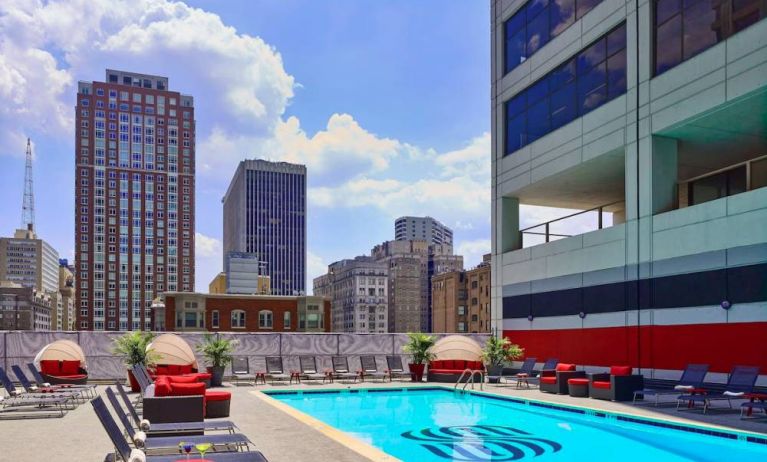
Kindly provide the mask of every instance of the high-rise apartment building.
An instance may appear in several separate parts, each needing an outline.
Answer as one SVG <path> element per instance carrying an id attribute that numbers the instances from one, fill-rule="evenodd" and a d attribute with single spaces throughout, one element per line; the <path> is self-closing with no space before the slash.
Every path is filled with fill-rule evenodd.
<path id="1" fill-rule="evenodd" d="M 332 328 L 332 332 L 381 333 L 388 332 L 388 303 L 389 290 L 388 267 L 386 263 L 376 261 L 367 256 L 359 256 L 353 259 L 342 260 L 329 265 L 327 274 L 314 278 L 314 295 L 330 299 Z"/>
<path id="2" fill-rule="evenodd" d="M 305 293 L 306 273 L 306 166 L 255 159 L 241 161 L 223 199 L 223 227 L 224 233 L 223 246 L 224 260 L 232 251 L 252 254 L 260 263 L 254 267 L 254 281 L 259 274 L 270 276 L 271 293 L 275 295 L 299 295 Z"/>
<path id="3" fill-rule="evenodd" d="M 59 256 L 56 250 L 45 241 L 37 237 L 32 228 L 16 230 L 13 237 L 0 237 L 0 281 L 8 281 L 43 292 L 53 292 L 58 291 Z"/>
<path id="4" fill-rule="evenodd" d="M 418 217 L 406 216 L 395 219 L 395 240 L 424 240 L 433 245 L 453 245 L 453 232 L 451 229 L 432 217 Z"/>
<path id="5" fill-rule="evenodd" d="M 70 267 L 66 259 L 59 260 L 59 289 L 56 293 L 56 297 L 57 305 L 60 306 L 60 311 L 57 311 L 55 320 L 52 312 L 51 323 L 52 329 L 70 331 L 76 329 L 75 294 L 75 287 L 73 267 Z"/>
<path id="6" fill-rule="evenodd" d="M 460 270 L 438 274 L 432 278 L 432 332 L 439 333 L 467 333 L 486 333 L 491 331 L 490 312 L 490 295 L 491 277 L 490 254 L 486 254 L 482 263 L 473 269 L 465 271 Z"/>
<path id="7" fill-rule="evenodd" d="M 633 365 L 647 377 L 676 377 L 686 363 L 707 363 L 713 373 L 727 373 L 735 364 L 751 364 L 767 371 L 767 343 L 755 340 L 767 338 L 767 156 L 767 41 L 767 10 L 757 2 L 680 2 L 661 0 L 634 3 L 621 0 L 575 1 L 574 8 L 562 9 L 555 3 L 492 1 L 492 220 L 493 226 L 492 319 L 499 331 L 525 348 L 525 354 L 540 358 L 565 356 L 569 362 L 587 366 Z M 590 210 L 591 227 L 568 225 L 573 219 L 552 221 L 521 230 L 520 204 Z"/>
<path id="8" fill-rule="evenodd" d="M 150 306 L 157 294 L 166 291 L 190 291 L 194 289 L 195 119 L 193 97 L 169 89 L 168 78 L 107 69 L 105 82 L 79 82 L 76 112 L 75 192 L 76 208 L 75 252 L 77 328 L 91 330 L 134 330 L 151 328 Z"/>

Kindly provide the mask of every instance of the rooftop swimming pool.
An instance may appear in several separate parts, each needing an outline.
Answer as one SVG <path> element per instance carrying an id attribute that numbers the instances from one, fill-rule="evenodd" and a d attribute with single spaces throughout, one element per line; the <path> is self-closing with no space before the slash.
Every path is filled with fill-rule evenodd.
<path id="1" fill-rule="evenodd" d="M 602 461 L 714 461 L 733 460 L 752 461 L 767 460 L 767 439 L 744 433 L 720 431 L 703 427 L 684 426 L 673 422 L 634 417 L 473 392 L 463 393 L 444 388 L 402 388 L 398 389 L 371 389 L 292 391 L 266 392 L 269 396 L 407 462 L 486 461 L 512 461 L 530 459 L 538 461 L 564 461 L 575 460 Z"/>

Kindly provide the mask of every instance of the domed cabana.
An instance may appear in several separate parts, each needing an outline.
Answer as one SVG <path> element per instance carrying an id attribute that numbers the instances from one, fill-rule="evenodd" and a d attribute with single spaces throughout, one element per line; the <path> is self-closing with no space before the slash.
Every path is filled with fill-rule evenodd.
<path id="1" fill-rule="evenodd" d="M 481 360 L 482 348 L 477 342 L 469 337 L 458 335 L 453 335 L 444 337 L 437 341 L 430 351 L 434 355 L 434 359 L 429 363 L 428 376 L 428 381 L 433 382 L 456 382 L 465 369 L 478 370 L 483 370 L 483 365 Z"/>
<path id="2" fill-rule="evenodd" d="M 189 344 L 181 337 L 174 334 L 166 333 L 154 338 L 152 342 L 148 344 L 146 348 L 147 352 L 153 351 L 156 356 L 157 370 L 158 375 L 164 375 L 160 372 L 164 366 L 174 371 L 166 375 L 171 375 L 194 372 L 198 371 L 198 363 L 193 351 Z"/>
<path id="3" fill-rule="evenodd" d="M 47 345 L 40 350 L 34 360 L 34 364 L 40 371 L 46 382 L 53 384 L 85 384 L 88 378 L 86 358 L 82 349 L 78 344 L 70 340 L 58 340 Z"/>

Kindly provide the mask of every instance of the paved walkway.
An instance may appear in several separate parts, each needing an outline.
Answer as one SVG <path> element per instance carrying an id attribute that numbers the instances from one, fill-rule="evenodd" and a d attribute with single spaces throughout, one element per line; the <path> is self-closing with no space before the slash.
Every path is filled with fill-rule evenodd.
<path id="1" fill-rule="evenodd" d="M 279 410 L 253 394 L 260 390 L 296 388 L 337 388 L 362 385 L 337 384 L 333 385 L 271 385 L 226 387 L 233 395 L 230 419 L 236 422 L 243 433 L 250 437 L 271 462 L 331 461 L 346 462 L 357 462 L 363 459 L 359 454 Z M 50 461 L 73 462 L 102 461 L 105 454 L 112 450 L 112 446 L 88 402 L 61 418 L 53 419 L 0 421 L 0 460 L 17 461 Z M 634 406 L 629 403 L 620 403 L 540 393 L 537 389 L 519 390 L 512 386 L 485 385 L 485 391 L 530 399 L 582 406 L 611 411 L 628 413 L 689 423 L 708 424 L 767 434 L 767 419 L 742 421 L 739 417 L 739 409 L 729 410 L 726 403 L 717 402 L 714 409 L 704 416 L 701 411 L 677 411 L 674 403 L 656 408 L 648 405 Z M 396 382 L 392 385 L 376 383 L 365 385 L 379 387 L 396 387 L 410 384 Z"/>

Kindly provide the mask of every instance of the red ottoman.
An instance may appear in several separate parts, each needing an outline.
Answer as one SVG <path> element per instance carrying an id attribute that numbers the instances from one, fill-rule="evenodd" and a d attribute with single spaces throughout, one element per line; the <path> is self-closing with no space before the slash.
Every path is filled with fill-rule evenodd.
<path id="1" fill-rule="evenodd" d="M 205 393 L 205 418 L 212 418 L 229 417 L 230 411 L 231 393 L 226 391 L 215 391 L 207 390 Z"/>
<path id="2" fill-rule="evenodd" d="M 589 383 L 589 378 L 569 378 L 568 381 L 568 385 L 569 395 L 573 397 L 588 397 Z"/>

